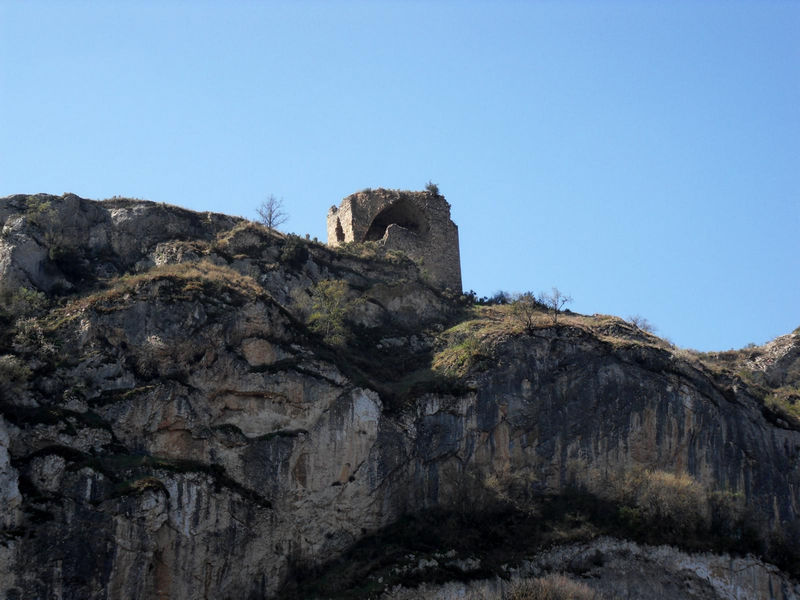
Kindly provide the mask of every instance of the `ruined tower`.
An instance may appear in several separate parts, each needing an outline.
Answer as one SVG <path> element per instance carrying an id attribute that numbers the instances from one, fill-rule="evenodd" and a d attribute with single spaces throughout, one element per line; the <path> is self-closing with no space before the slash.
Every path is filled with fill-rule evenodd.
<path id="1" fill-rule="evenodd" d="M 327 217 L 328 245 L 335 247 L 342 243 L 374 241 L 386 248 L 401 251 L 419 263 L 433 284 L 441 288 L 461 292 L 461 278 L 458 228 L 450 218 L 450 205 L 442 195 L 429 191 L 418 192 L 380 189 L 362 191 L 344 198 L 340 206 L 332 206 Z"/>

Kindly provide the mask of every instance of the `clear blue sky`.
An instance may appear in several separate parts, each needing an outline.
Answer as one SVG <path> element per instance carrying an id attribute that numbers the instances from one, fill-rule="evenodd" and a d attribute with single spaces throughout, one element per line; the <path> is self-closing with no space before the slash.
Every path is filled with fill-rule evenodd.
<path id="1" fill-rule="evenodd" d="M 324 238 L 327 208 L 363 187 L 419 189 L 432 179 L 449 200 L 460 234 L 464 287 L 478 292 L 546 290 L 555 285 L 574 297 L 574 311 L 645 316 L 678 345 L 710 351 L 763 342 L 800 326 L 800 2 L 652 2 L 465 2 L 461 1 L 401 2 L 28 2 L 0 0 L 0 194 L 70 192 L 96 199 L 124 195 L 252 217 L 256 205 L 270 193 L 283 198 L 290 217 L 285 230 Z"/>

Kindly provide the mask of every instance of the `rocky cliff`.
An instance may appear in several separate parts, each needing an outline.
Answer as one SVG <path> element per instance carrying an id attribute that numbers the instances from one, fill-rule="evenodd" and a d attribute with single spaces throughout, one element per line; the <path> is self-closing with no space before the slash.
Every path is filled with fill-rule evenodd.
<path id="1" fill-rule="evenodd" d="M 791 333 L 770 346 L 724 356 L 687 354 L 615 317 L 566 314 L 556 323 L 538 306 L 530 327 L 508 306 L 473 306 L 469 298 L 447 296 L 426 283 L 415 263 L 398 254 L 380 255 L 369 245 L 338 251 L 238 219 L 142 201 L 115 199 L 101 202 L 40 195 L 0 199 L 0 292 L 3 302 L 0 366 L 0 588 L 7 598 L 185 598 L 372 597 L 423 582 L 500 581 L 564 570 L 607 595 L 671 593 L 673 597 L 797 597 L 800 431 L 795 414 L 800 336 Z M 334 342 L 311 324 L 320 282 L 344 281 L 346 342 Z M 657 544 L 671 544 L 669 581 L 649 591 L 620 575 L 620 560 L 651 562 Z M 745 584 L 738 561 L 749 561 Z"/>

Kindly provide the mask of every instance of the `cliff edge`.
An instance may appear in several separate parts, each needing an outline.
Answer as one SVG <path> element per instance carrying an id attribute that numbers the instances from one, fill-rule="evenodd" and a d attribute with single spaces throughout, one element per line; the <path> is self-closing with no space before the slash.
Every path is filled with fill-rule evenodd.
<path id="1" fill-rule="evenodd" d="M 137 200 L 88 201 L 75 195 L 0 198 L 0 493 L 5 507 L 0 522 L 0 591 L 8 598 L 136 598 L 407 597 L 426 589 L 428 597 L 455 597 L 466 592 L 503 594 L 511 582 L 561 572 L 605 597 L 660 595 L 667 598 L 799 597 L 800 425 L 795 411 L 800 375 L 800 336 L 797 331 L 761 348 L 707 355 L 682 351 L 614 316 L 565 314 L 556 322 L 539 306 L 523 324 L 509 305 L 481 306 L 430 285 L 413 259 L 358 243 L 337 249 L 272 231 L 242 219 Z M 660 564 L 658 577 L 622 575 L 646 564 Z M 336 340 L 316 325 L 322 320 L 343 327 Z M 332 281 L 341 292 L 333 309 L 327 307 Z"/>

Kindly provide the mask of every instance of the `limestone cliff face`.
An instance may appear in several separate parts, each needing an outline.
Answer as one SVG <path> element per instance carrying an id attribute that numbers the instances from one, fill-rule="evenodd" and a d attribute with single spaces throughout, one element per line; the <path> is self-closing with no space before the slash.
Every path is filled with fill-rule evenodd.
<path id="1" fill-rule="evenodd" d="M 424 360 L 447 345 L 445 328 L 459 320 L 460 305 L 423 283 L 413 261 L 365 259 L 264 231 L 238 219 L 136 201 L 89 202 L 73 196 L 0 199 L 0 286 L 9 299 L 21 286 L 49 293 L 51 303 L 30 315 L 4 317 L 0 403 L 0 590 L 7 598 L 267 598 L 279 593 L 299 566 L 325 562 L 403 515 L 434 509 L 487 509 L 502 496 L 516 505 L 579 486 L 601 493 L 602 484 L 636 468 L 687 474 L 704 490 L 730 493 L 765 530 L 796 531 L 800 506 L 800 431 L 765 418 L 763 404 L 741 380 L 702 367 L 613 319 L 628 337 L 612 334 L 594 321 L 539 326 L 531 335 L 511 328 L 481 342 L 483 359 L 448 377 L 418 382 L 431 368 Z M 347 348 L 331 348 L 305 326 L 309 288 L 323 279 L 344 279 L 359 302 L 350 316 L 352 337 Z M 770 366 L 800 347 L 795 335 Z M 790 586 L 774 597 L 796 597 Z"/>
<path id="2" fill-rule="evenodd" d="M 761 405 L 744 390 L 737 390 L 732 382 L 719 380 L 664 350 L 633 345 L 617 347 L 581 330 L 546 329 L 533 336 L 514 338 L 499 348 L 500 365 L 476 379 L 475 418 L 467 430 L 488 433 L 483 456 L 497 468 L 519 469 L 533 466 L 541 490 L 558 490 L 572 477 L 585 478 L 635 466 L 686 472 L 710 487 L 741 493 L 771 523 L 793 522 L 798 516 L 800 437 L 797 431 L 771 426 L 761 415 Z"/>

